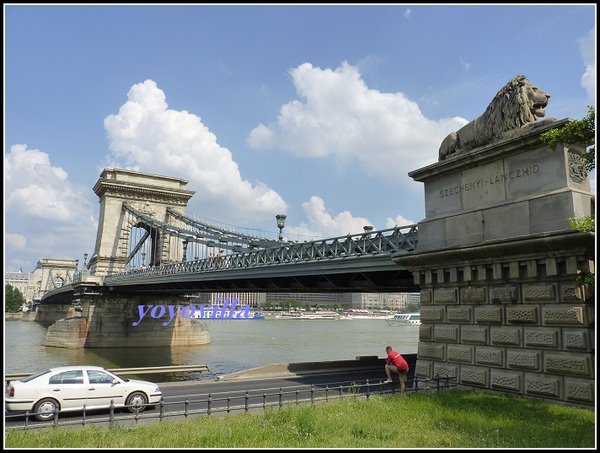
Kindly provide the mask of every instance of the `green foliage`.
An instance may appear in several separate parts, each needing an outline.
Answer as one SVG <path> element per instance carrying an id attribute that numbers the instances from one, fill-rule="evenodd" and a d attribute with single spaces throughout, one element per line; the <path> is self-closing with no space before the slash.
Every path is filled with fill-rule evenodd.
<path id="1" fill-rule="evenodd" d="M 63 427 L 22 431 L 5 431 L 5 446 L 9 448 L 88 448 L 281 448 L 343 448 L 348 449 L 433 448 L 454 449 L 461 448 L 518 449 L 531 448 L 560 449 L 595 448 L 595 413 L 593 409 L 582 409 L 539 400 L 532 400 L 510 395 L 493 395 L 481 392 L 446 391 L 435 393 L 422 392 L 401 397 L 381 397 L 373 394 L 369 399 L 349 397 L 309 406 L 285 406 L 280 409 L 270 408 L 261 413 L 235 414 L 219 417 L 200 416 L 186 421 L 158 422 L 138 426 L 112 429 L 93 426 L 83 428 Z"/>
<path id="2" fill-rule="evenodd" d="M 553 129 L 540 135 L 541 141 L 553 149 L 560 143 L 571 143 L 585 145 L 583 146 L 595 145 L 595 110 L 593 106 L 588 106 L 588 115 L 581 119 L 572 122 L 559 129 Z M 583 156 L 585 160 L 588 171 L 595 169 L 595 146 L 592 146 L 586 150 Z"/>
<path id="3" fill-rule="evenodd" d="M 595 232 L 595 221 L 594 217 L 590 216 L 584 216 L 582 217 L 570 217 L 568 220 L 570 227 L 574 230 L 580 232 Z"/>
<path id="4" fill-rule="evenodd" d="M 595 221 L 594 217 L 590 216 L 576 217 L 575 216 L 568 219 L 569 224 L 572 229 L 579 232 L 595 232 Z M 582 273 L 577 277 L 577 281 L 582 284 L 586 284 L 595 285 L 595 274 L 587 272 L 589 273 Z"/>
<path id="5" fill-rule="evenodd" d="M 408 313 L 420 312 L 420 304 L 418 303 L 407 303 L 404 311 Z"/>
<path id="6" fill-rule="evenodd" d="M 5 284 L 5 312 L 16 312 L 21 311 L 22 307 L 25 302 L 25 298 L 21 292 L 16 288 L 9 284 Z"/>

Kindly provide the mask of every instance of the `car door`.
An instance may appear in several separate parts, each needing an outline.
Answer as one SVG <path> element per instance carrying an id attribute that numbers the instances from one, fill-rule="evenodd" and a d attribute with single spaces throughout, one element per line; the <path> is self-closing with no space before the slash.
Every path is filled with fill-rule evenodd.
<path id="1" fill-rule="evenodd" d="M 48 381 L 49 395 L 59 401 L 61 406 L 61 410 L 74 410 L 83 408 L 83 405 L 86 404 L 88 390 L 87 389 L 87 384 L 84 382 L 83 369 L 77 369 L 60 372 L 50 376 Z"/>
<path id="2" fill-rule="evenodd" d="M 100 370 L 86 370 L 88 382 L 87 391 L 87 403 L 86 408 L 100 408 L 109 407 L 112 399 L 115 406 L 120 406 L 124 405 L 124 398 L 123 383 L 121 382 L 114 384 L 115 377 Z"/>

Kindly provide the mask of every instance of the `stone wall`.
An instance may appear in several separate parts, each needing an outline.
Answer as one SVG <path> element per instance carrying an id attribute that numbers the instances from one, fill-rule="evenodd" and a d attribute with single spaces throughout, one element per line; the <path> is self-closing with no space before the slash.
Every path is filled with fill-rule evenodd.
<path id="1" fill-rule="evenodd" d="M 416 373 L 417 378 L 452 377 L 462 386 L 592 406 L 595 401 L 595 288 L 583 283 L 582 276 L 595 272 L 595 234 L 574 232 L 569 228 L 568 217 L 594 215 L 595 201 L 587 175 L 581 166 L 582 147 L 562 145 L 551 151 L 540 142 L 539 135 L 549 128 L 541 128 L 518 138 L 489 145 L 412 172 L 412 177 L 425 183 L 426 218 L 419 223 L 418 245 L 414 252 L 394 256 L 394 261 L 412 271 L 417 285 L 421 287 L 421 324 Z M 563 119 L 558 125 L 569 123 Z"/>
<path id="2" fill-rule="evenodd" d="M 559 254 L 566 237 L 545 238 L 543 242 L 547 248 L 536 253 L 533 245 L 524 241 L 512 244 L 530 252 L 528 256 L 500 255 L 502 248 L 488 249 L 489 257 L 476 259 L 464 249 L 460 255 L 472 262 L 467 265 L 458 260 L 445 262 L 438 256 L 438 265 L 429 265 L 414 274 L 421 286 L 421 318 L 416 375 L 420 380 L 439 376 L 451 377 L 464 386 L 552 399 L 581 404 L 595 404 L 594 348 L 594 320 L 595 312 L 593 287 L 578 283 L 577 277 L 583 271 L 589 271 L 590 261 L 585 255 L 585 235 L 578 235 L 583 244 L 569 253 Z M 554 248 L 556 256 L 546 257 L 550 247 Z M 587 239 L 593 247 L 593 238 L 587 234 Z"/>

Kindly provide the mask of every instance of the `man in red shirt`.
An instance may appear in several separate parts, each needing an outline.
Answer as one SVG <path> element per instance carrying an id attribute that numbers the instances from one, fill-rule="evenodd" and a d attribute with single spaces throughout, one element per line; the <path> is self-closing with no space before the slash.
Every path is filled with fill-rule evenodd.
<path id="1" fill-rule="evenodd" d="M 399 373 L 400 387 L 400 392 L 403 396 L 405 389 L 405 383 L 408 373 L 409 367 L 405 359 L 397 352 L 393 351 L 391 346 L 387 346 L 386 349 L 387 356 L 385 368 L 387 379 L 384 383 L 392 383 L 392 377 L 391 372 L 395 372 Z"/>

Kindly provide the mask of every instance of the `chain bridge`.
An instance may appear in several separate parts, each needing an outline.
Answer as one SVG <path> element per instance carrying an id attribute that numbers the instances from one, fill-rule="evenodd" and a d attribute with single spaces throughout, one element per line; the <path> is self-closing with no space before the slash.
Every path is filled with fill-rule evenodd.
<path id="1" fill-rule="evenodd" d="M 270 238 L 255 231 L 223 225 L 186 214 L 182 209 L 193 193 L 184 189 L 187 181 L 117 169 L 105 169 L 94 189 L 100 197 L 101 211 L 96 248 L 89 264 L 67 284 L 45 294 L 41 303 L 63 302 L 87 293 L 145 293 L 150 292 L 176 294 L 229 290 L 254 292 L 269 291 L 416 291 L 412 276 L 406 269 L 393 263 L 391 255 L 415 250 L 417 243 L 417 225 L 410 225 L 375 231 L 368 227 L 359 233 L 325 239 L 298 241 Z"/>

